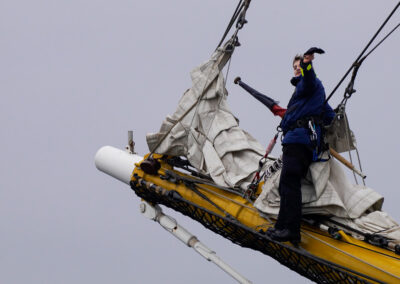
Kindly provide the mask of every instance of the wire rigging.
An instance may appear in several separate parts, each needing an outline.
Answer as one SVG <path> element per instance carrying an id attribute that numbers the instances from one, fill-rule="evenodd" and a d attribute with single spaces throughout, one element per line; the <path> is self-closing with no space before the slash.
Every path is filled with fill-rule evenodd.
<path id="1" fill-rule="evenodd" d="M 349 83 L 349 87 L 351 83 L 351 88 L 346 88 L 346 92 L 349 91 L 354 93 L 355 91 L 356 90 L 352 89 L 352 85 L 354 84 L 354 80 L 358 70 L 363 60 L 383 42 L 397 27 L 394 29 L 376 46 L 361 60 L 360 60 L 373 42 L 387 23 L 399 7 L 400 5 L 400 0 L 398 3 L 383 23 L 368 43 L 361 53 L 350 67 L 342 78 L 336 86 L 332 91 L 325 101 L 326 104 L 346 78 L 353 69 L 353 71 L 352 82 Z"/>
<path id="2" fill-rule="evenodd" d="M 243 0 L 240 0 L 230 21 L 220 41 L 217 47 L 217 49 L 221 46 L 225 39 L 227 35 L 231 29 L 233 25 L 233 24 L 239 15 L 240 10 L 243 8 Z"/>

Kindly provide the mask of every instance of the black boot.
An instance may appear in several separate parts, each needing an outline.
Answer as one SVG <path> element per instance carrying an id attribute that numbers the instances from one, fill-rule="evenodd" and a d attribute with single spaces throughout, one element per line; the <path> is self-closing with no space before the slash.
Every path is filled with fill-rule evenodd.
<path id="1" fill-rule="evenodd" d="M 275 227 L 271 227 L 267 229 L 266 234 L 267 236 L 271 236 L 269 235 L 273 233 L 277 230 L 280 230 L 285 228 L 281 225 L 280 224 L 279 222 L 276 222 L 274 226 Z"/>
<path id="2" fill-rule="evenodd" d="M 295 233 L 291 231 L 288 229 L 275 229 L 275 228 L 272 230 L 270 230 L 267 231 L 269 237 L 274 240 L 276 241 L 283 242 L 289 241 L 295 245 L 297 245 L 300 243 L 301 239 L 300 233 L 298 232 Z M 269 234 L 268 231 L 269 231 L 271 232 Z"/>
<path id="3" fill-rule="evenodd" d="M 273 235 L 277 229 L 275 227 L 271 227 L 267 229 L 266 234 L 267 236 L 271 237 L 272 233 Z"/>

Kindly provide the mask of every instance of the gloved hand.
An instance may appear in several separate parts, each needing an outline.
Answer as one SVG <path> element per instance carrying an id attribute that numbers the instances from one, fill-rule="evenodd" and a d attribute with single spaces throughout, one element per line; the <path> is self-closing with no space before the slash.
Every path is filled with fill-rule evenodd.
<path id="1" fill-rule="evenodd" d="M 325 52 L 323 49 L 315 47 L 312 47 L 308 49 L 304 54 L 305 55 L 311 55 L 315 53 L 322 54 L 326 53 Z"/>

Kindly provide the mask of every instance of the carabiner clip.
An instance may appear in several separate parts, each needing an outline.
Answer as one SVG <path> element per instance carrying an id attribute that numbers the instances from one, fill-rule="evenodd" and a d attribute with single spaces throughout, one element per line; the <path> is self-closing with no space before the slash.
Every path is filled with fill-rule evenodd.
<path id="1" fill-rule="evenodd" d="M 308 125 L 311 132 L 311 133 L 310 137 L 311 141 L 316 141 L 317 139 L 317 134 L 315 130 L 315 124 L 312 124 L 314 123 L 310 120 L 309 119 Z"/>

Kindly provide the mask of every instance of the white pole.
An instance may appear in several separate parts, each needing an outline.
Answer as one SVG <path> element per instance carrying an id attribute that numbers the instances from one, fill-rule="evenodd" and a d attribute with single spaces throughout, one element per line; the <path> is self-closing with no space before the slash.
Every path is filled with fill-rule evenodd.
<path id="1" fill-rule="evenodd" d="M 215 264 L 240 283 L 245 284 L 251 284 L 252 282 L 247 279 L 240 274 L 221 259 L 217 256 L 215 252 L 211 250 L 197 239 L 197 237 L 193 235 L 188 231 L 177 223 L 174 219 L 169 216 L 164 214 L 161 208 L 157 205 L 153 206 L 148 203 L 144 201 L 140 204 L 140 210 L 142 214 L 146 217 L 159 223 L 162 227 L 188 246 L 193 248 L 199 254 L 209 261 L 213 262 Z"/>
<path id="2" fill-rule="evenodd" d="M 132 173 L 135 167 L 135 163 L 139 163 L 144 158 L 135 154 L 129 154 L 128 152 L 109 146 L 104 146 L 96 152 L 95 160 L 95 164 L 98 169 L 103 172 L 129 185 L 131 178 Z"/>

